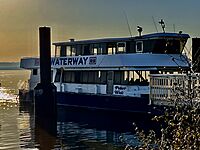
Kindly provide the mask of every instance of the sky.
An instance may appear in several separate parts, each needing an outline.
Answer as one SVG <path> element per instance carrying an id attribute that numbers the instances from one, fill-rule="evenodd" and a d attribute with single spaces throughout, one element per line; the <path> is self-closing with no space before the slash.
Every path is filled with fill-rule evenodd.
<path id="1" fill-rule="evenodd" d="M 166 32 L 174 32 L 174 25 L 175 27 L 175 32 L 183 31 L 183 33 L 188 33 L 191 37 L 200 37 L 200 0 L 0 0 L 0 62 L 18 62 L 23 57 L 33 57 L 38 56 L 38 30 L 40 26 L 47 26 L 51 27 L 52 42 L 65 41 L 72 38 L 78 39 L 87 39 L 109 37 L 125 37 L 130 36 L 127 23 L 126 16 L 127 16 L 132 35 L 137 35 L 137 26 L 139 25 L 143 27 L 143 34 L 146 34 L 156 32 L 155 22 L 157 29 L 161 32 L 161 28 L 158 23 L 160 19 L 164 19 L 166 26 Z M 189 50 L 191 47 L 191 43 L 187 44 Z"/>

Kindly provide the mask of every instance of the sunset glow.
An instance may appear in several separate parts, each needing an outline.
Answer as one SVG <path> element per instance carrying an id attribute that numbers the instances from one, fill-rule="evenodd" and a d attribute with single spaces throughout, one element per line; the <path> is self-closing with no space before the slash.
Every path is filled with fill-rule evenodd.
<path id="1" fill-rule="evenodd" d="M 133 35 L 137 34 L 136 28 L 138 24 L 143 27 L 145 33 L 155 32 L 155 27 L 152 19 L 152 15 L 156 22 L 157 27 L 161 33 L 161 29 L 157 21 L 162 18 L 166 21 L 166 31 L 173 32 L 175 26 L 175 31 L 177 32 L 181 30 L 185 33 L 191 34 L 191 37 L 196 37 L 200 35 L 199 27 L 200 23 L 199 19 L 197 19 L 200 12 L 198 7 L 200 3 L 198 0 L 189 1 L 187 0 L 177 1 L 171 0 L 167 1 L 153 0 L 155 1 L 143 0 L 127 0 L 123 1 L 119 0 L 108 0 L 110 1 L 102 0 L 58 0 L 10 0 L 0 0 L 0 16 L 1 20 L 0 29 L 0 62 L 7 61 L 20 61 L 20 58 L 24 56 L 38 56 L 38 26 L 52 26 L 52 41 L 65 41 L 71 38 L 80 39 L 84 39 L 106 37 L 130 36 L 123 11 L 125 11 L 129 20 L 131 30 Z"/>

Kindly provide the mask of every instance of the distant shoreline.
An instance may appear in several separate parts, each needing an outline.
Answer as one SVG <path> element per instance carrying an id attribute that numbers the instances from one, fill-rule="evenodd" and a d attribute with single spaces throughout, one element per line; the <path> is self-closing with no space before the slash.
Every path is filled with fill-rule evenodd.
<path id="1" fill-rule="evenodd" d="M 0 68 L 0 70 L 23 70 L 25 69 L 17 68 Z"/>
<path id="2" fill-rule="evenodd" d="M 18 62 L 0 62 L 0 70 L 21 70 L 20 65 L 20 63 Z"/>

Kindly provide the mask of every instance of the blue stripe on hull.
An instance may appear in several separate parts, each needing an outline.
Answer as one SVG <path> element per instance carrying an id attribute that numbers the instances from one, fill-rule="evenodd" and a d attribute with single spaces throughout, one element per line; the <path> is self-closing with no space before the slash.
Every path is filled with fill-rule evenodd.
<path id="1" fill-rule="evenodd" d="M 116 110 L 119 111 L 139 112 L 147 112 L 149 107 L 148 105 L 149 101 L 149 100 L 148 96 L 144 96 L 140 98 L 138 97 L 125 97 L 102 95 L 83 94 L 77 93 L 66 93 L 58 92 L 57 95 L 57 104 L 60 105 L 70 106 L 79 107 L 84 107 L 96 109 Z"/>

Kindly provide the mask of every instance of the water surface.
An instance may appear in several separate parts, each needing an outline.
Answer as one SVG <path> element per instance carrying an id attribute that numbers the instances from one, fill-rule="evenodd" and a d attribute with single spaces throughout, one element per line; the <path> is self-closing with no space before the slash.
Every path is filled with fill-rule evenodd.
<path id="1" fill-rule="evenodd" d="M 102 111 L 82 109 L 62 107 L 58 107 L 58 114 L 56 119 L 48 120 L 44 119 L 42 120 L 43 124 L 35 118 L 33 105 L 20 105 L 17 98 L 18 90 L 29 77 L 30 72 L 22 70 L 6 70 L 4 71 L 0 70 L 0 80 L 1 84 L 0 91 L 0 150 L 40 149 L 66 149 L 72 150 L 76 149 L 97 150 L 121 150 L 125 148 L 127 144 L 132 145 L 138 145 L 138 140 L 135 135 L 132 123 L 135 122 L 143 129 L 152 127 L 148 116 L 139 114 L 127 113 L 108 111 Z"/>

